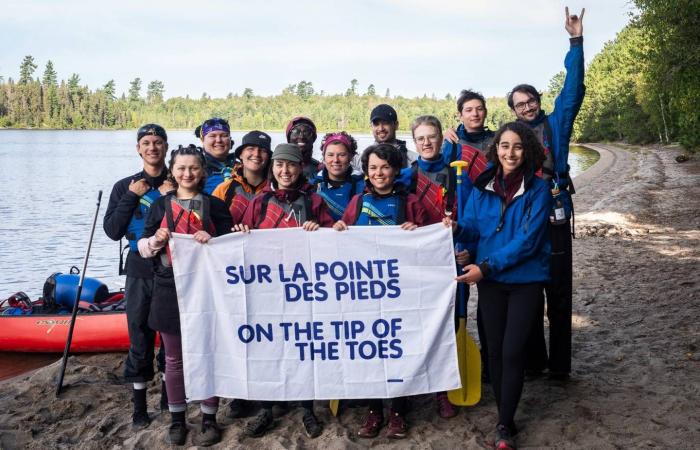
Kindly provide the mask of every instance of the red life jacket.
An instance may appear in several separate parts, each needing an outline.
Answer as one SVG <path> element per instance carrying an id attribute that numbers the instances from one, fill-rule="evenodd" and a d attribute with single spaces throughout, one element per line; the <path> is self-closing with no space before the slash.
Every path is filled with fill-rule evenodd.
<path id="1" fill-rule="evenodd" d="M 162 228 L 168 228 L 171 233 L 194 234 L 198 231 L 205 230 L 214 236 L 216 231 L 210 220 L 209 209 L 209 198 L 202 194 L 202 206 L 201 211 L 202 217 L 193 209 L 186 210 L 175 200 L 173 195 L 169 194 L 165 201 L 165 213 L 160 226 Z M 169 260 L 172 264 L 172 260 L 169 246 L 166 246 L 166 250 Z"/>
<path id="2" fill-rule="evenodd" d="M 432 181 L 419 170 L 415 163 L 412 168 L 411 185 L 408 190 L 416 195 L 426 211 L 428 218 L 426 225 L 440 222 L 444 216 L 448 202 L 453 202 L 449 211 L 455 211 L 454 199 L 455 201 L 454 190 L 455 180 L 452 180 L 452 195 L 442 186 Z M 448 169 L 448 174 L 452 177 L 453 171 Z"/>
<path id="3" fill-rule="evenodd" d="M 300 195 L 295 201 L 287 204 L 281 203 L 275 196 L 273 192 L 266 192 L 263 196 L 259 217 L 257 218 L 254 229 L 290 228 L 299 227 L 309 220 L 316 220 L 313 213 L 310 193 Z"/>
<path id="4" fill-rule="evenodd" d="M 464 170 L 467 175 L 473 183 L 486 168 L 488 164 L 488 160 L 484 151 L 470 144 L 460 140 L 461 152 L 459 155 L 457 154 L 458 148 L 458 144 L 453 144 L 453 153 L 450 161 L 455 161 L 459 159 L 468 163 L 468 165 Z"/>

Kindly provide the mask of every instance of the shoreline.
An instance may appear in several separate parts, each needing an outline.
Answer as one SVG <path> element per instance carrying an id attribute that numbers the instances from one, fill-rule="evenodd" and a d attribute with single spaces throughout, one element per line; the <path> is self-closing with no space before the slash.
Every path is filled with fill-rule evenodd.
<path id="1" fill-rule="evenodd" d="M 646 147 L 622 147 L 600 144 L 584 144 L 601 155 L 597 163 L 575 178 L 576 236 L 574 243 L 573 370 L 570 382 L 555 382 L 540 378 L 526 382 L 516 419 L 521 431 L 517 439 L 521 448 L 617 448 L 622 447 L 683 448 L 700 439 L 700 413 L 697 407 L 700 382 L 700 333 L 696 322 L 700 314 L 700 282 L 695 281 L 700 254 L 700 163 L 693 160 L 680 165 L 672 159 L 681 151 Z M 132 433 L 130 393 L 121 382 L 124 355 L 110 354 L 71 356 L 66 370 L 66 391 L 55 400 L 53 379 L 56 363 L 0 383 L 0 395 L 6 408 L 0 414 L 0 448 L 48 448 L 80 446 L 88 448 L 171 448 L 165 441 L 169 420 L 168 414 L 156 413 L 161 381 L 149 383 L 148 397 L 153 423 L 145 430 Z M 496 415 L 491 385 L 484 385 L 480 404 L 460 410 L 458 417 L 446 420 L 437 417 L 434 394 L 412 398 L 408 420 L 411 427 L 407 440 L 393 442 L 383 437 L 364 441 L 355 436 L 366 408 L 346 408 L 337 419 L 330 415 L 326 402 L 315 402 L 316 413 L 326 428 L 317 440 L 304 435 L 299 407 L 277 417 L 275 428 L 262 438 L 246 438 L 241 430 L 247 419 L 225 419 L 226 400 L 218 413 L 223 430 L 223 441 L 212 448 L 319 448 L 324 450 L 373 447 L 455 448 L 482 449 L 493 431 Z M 199 411 L 193 404 L 187 412 L 191 429 L 199 423 Z M 473 305 L 470 301 L 469 332 L 476 337 Z"/>

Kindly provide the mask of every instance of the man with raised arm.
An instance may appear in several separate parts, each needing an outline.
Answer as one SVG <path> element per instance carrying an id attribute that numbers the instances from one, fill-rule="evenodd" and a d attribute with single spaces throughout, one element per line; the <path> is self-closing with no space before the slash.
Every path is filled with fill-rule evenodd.
<path id="1" fill-rule="evenodd" d="M 570 47 L 564 61 L 566 76 L 563 87 L 555 101 L 553 111 L 548 115 L 541 109 L 540 94 L 533 86 L 526 84 L 516 85 L 508 95 L 508 104 L 515 114 L 518 120 L 528 125 L 535 133 L 545 149 L 546 158 L 541 177 L 549 181 L 554 203 L 550 216 L 551 262 L 551 280 L 545 287 L 550 334 L 549 356 L 548 361 L 544 339 L 542 313 L 534 327 L 529 346 L 528 368 L 536 372 L 543 370 L 546 360 L 550 378 L 564 380 L 568 378 L 571 370 L 572 267 L 572 236 L 571 223 L 574 211 L 571 195 L 575 192 L 569 174 L 569 144 L 574 122 L 585 94 L 584 77 L 583 32 L 582 22 L 585 8 L 579 16 L 570 14 L 567 6 L 565 12 L 565 28 L 570 36 Z"/>

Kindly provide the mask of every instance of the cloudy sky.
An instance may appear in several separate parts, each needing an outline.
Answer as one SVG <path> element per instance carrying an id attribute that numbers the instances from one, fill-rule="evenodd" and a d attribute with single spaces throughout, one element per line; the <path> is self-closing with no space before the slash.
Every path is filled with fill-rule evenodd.
<path id="1" fill-rule="evenodd" d="M 630 0 L 347 0 L 171 1 L 4 0 L 0 17 L 0 76 L 17 78 L 19 65 L 25 55 L 33 55 L 39 66 L 35 75 L 39 75 L 50 58 L 62 79 L 78 72 L 83 83 L 94 89 L 114 78 L 119 93 L 127 90 L 129 81 L 139 76 L 146 84 L 155 78 L 164 82 L 166 96 L 199 96 L 204 92 L 218 98 L 250 87 L 257 95 L 277 95 L 285 86 L 303 80 L 311 81 L 316 91 L 343 93 L 356 78 L 363 93 L 371 82 L 381 95 L 389 88 L 392 96 L 443 95 L 471 87 L 491 96 L 500 96 L 521 81 L 545 87 L 549 79 L 563 67 L 563 58 L 569 43 L 563 25 L 565 4 L 576 14 L 585 6 L 584 31 L 587 61 L 629 21 Z"/>

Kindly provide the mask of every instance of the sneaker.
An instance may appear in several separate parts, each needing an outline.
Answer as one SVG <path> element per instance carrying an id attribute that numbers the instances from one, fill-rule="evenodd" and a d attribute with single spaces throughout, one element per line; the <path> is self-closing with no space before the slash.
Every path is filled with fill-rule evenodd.
<path id="1" fill-rule="evenodd" d="M 319 437 L 323 429 L 321 425 L 316 417 L 313 412 L 309 411 L 305 411 L 302 419 L 303 423 L 306 433 L 309 438 L 314 438 Z"/>
<path id="2" fill-rule="evenodd" d="M 373 438 L 378 435 L 383 423 L 383 414 L 378 411 L 374 411 L 370 410 L 366 418 L 364 423 L 358 432 L 358 436 L 364 438 Z"/>
<path id="3" fill-rule="evenodd" d="M 515 450 L 516 448 L 514 439 L 513 434 L 507 426 L 499 424 L 496 429 L 496 433 L 494 442 L 494 446 L 496 450 Z"/>
<path id="4" fill-rule="evenodd" d="M 144 429 L 150 425 L 151 421 L 149 416 L 146 411 L 135 411 L 132 416 L 132 430 L 137 431 Z"/>
<path id="5" fill-rule="evenodd" d="M 441 418 L 446 419 L 454 417 L 457 415 L 457 410 L 449 401 L 448 396 L 446 392 L 438 392 L 436 396 L 438 407 L 438 413 Z"/>
<path id="6" fill-rule="evenodd" d="M 262 409 L 253 419 L 246 424 L 245 431 L 248 436 L 253 437 L 259 437 L 265 434 L 265 432 L 271 428 L 273 424 L 273 419 L 271 410 L 266 409 Z"/>
<path id="7" fill-rule="evenodd" d="M 170 425 L 168 433 L 169 443 L 173 445 L 184 445 L 188 431 L 186 426 L 184 422 L 174 422 Z"/>
<path id="8" fill-rule="evenodd" d="M 392 439 L 402 439 L 406 437 L 408 432 L 408 427 L 402 415 L 392 410 L 390 414 L 389 422 L 387 430 L 386 437 Z"/>
<path id="9" fill-rule="evenodd" d="M 242 399 L 233 399 L 229 404 L 227 408 L 225 413 L 226 417 L 233 418 L 232 419 L 249 417 L 253 406 L 252 402 Z"/>
<path id="10" fill-rule="evenodd" d="M 193 437 L 193 443 L 196 445 L 205 447 L 213 445 L 221 441 L 221 431 L 216 422 L 212 421 L 203 421 L 202 425 L 200 429 Z"/>

